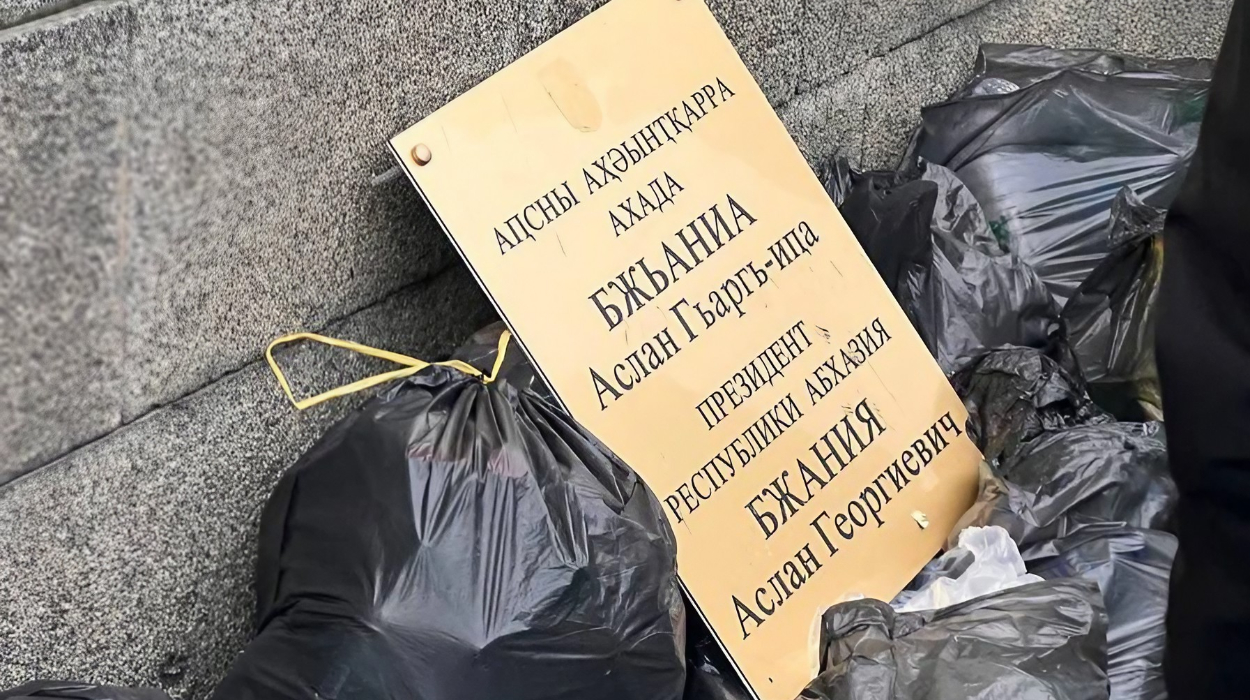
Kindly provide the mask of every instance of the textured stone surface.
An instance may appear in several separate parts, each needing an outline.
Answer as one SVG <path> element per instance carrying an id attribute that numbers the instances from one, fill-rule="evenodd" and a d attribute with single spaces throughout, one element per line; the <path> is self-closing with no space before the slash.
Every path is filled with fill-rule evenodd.
<path id="1" fill-rule="evenodd" d="M 164 686 L 185 698 L 206 696 L 250 635 L 251 589 L 256 527 L 263 502 L 281 472 L 356 401 L 345 399 L 298 413 L 286 402 L 266 364 L 259 361 L 179 401 L 158 410 L 59 461 L 0 489 L 0 689 L 36 677 Z M 329 334 L 428 358 L 440 357 L 493 317 L 468 273 L 455 268 L 418 289 L 408 290 L 329 329 Z M 299 346 L 276 354 L 301 395 L 379 371 L 383 366 L 343 351 Z"/>
<path id="2" fill-rule="evenodd" d="M 12 311 L 0 333 L 6 363 L 0 373 L 0 479 L 28 471 L 254 360 L 267 338 L 289 330 L 317 327 L 451 265 L 454 253 L 403 179 L 374 185 L 371 178 L 391 167 L 384 141 L 600 5 L 602 0 L 546 0 L 539 2 L 392 0 L 380 3 L 216 0 L 97 0 L 0 34 L 0 75 L 6 76 L 0 128 L 0 241 L 16 281 L 0 300 Z M 712 7 L 775 103 L 833 79 L 878 54 L 986 0 L 776 0 L 714 0 Z M 35 0 L 0 0 L 12 16 L 39 3 Z"/>
<path id="3" fill-rule="evenodd" d="M 16 311 L 1 333 L 14 363 L 5 363 L 0 476 L 25 471 L 194 390 L 254 359 L 267 338 L 287 330 L 317 327 L 450 265 L 452 252 L 403 180 L 374 186 L 370 177 L 389 166 L 383 147 L 387 136 L 506 63 L 521 51 L 560 27 L 576 7 L 520 22 L 516 10 L 498 11 L 487 3 L 466 3 L 464 15 L 426 24 L 428 43 L 414 43 L 403 6 L 347 6 L 336 3 L 151 3 L 85 7 L 69 20 L 10 30 L 0 46 L 0 73 L 7 77 L 0 118 L 15 128 L 0 130 L 0 170 L 7 174 L 3 240 L 17 285 L 7 285 L 5 306 Z M 481 43 L 474 55 L 452 50 L 448 38 L 461 32 Z M 49 144 L 40 158 L 28 154 Z"/>
<path id="4" fill-rule="evenodd" d="M 120 422 L 125 314 L 121 271 L 125 264 L 127 227 L 121 204 L 126 198 L 127 153 L 117 115 L 122 112 L 126 87 L 122 79 L 130 52 L 132 12 L 116 4 L 68 23 L 6 37 L 0 32 L 0 144 L 0 481 L 66 446 L 77 426 L 113 427 Z"/>
<path id="5" fill-rule="evenodd" d="M 56 0 L 0 0 L 0 30 L 26 20 L 36 13 L 51 12 L 55 10 L 57 6 Z"/>
<path id="6" fill-rule="evenodd" d="M 769 2 L 754 0 L 707 0 L 727 34 L 773 104 L 781 104 L 849 73 L 874 56 L 878 56 L 929 31 L 933 28 L 985 5 L 988 0 L 773 0 Z"/>
<path id="7" fill-rule="evenodd" d="M 727 33 L 774 103 L 784 102 L 792 96 L 844 74 L 872 56 L 880 54 L 985 4 L 986 0 L 710 0 L 706 0 Z M 354 16 L 361 32 L 374 37 L 377 29 L 389 27 L 381 39 L 396 33 L 410 37 L 419 32 L 422 42 L 407 42 L 405 50 L 433 60 L 458 59 L 450 71 L 429 72 L 430 87 L 458 94 L 478 81 L 465 82 L 464 64 L 491 62 L 493 52 L 516 56 L 606 2 L 602 0 L 549 0 L 497 3 L 491 15 L 512 22 L 513 29 L 476 18 L 487 3 L 467 3 L 449 8 L 429 0 L 390 1 L 376 11 L 319 11 L 317 17 L 331 20 L 327 34 L 338 34 L 343 27 L 332 22 L 334 16 Z M 71 7 L 89 7 L 108 0 L 0 0 L 0 28 Z M 285 3 L 271 8 L 249 8 L 247 17 L 283 12 Z M 178 18 L 188 17 L 188 1 L 167 3 Z M 460 32 L 459 28 L 493 30 L 484 37 Z M 216 3 L 232 14 L 240 2 Z M 488 37 L 503 45 L 489 46 L 477 40 Z M 372 50 L 382 49 L 386 41 L 371 41 Z M 365 66 L 367 71 L 385 70 L 384 66 Z M 442 103 L 431 97 L 426 100 L 435 107 Z M 286 20 L 299 25 L 300 18 L 290 17 Z M 290 3 L 315 7 L 320 3 Z M 127 0 L 137 6 L 146 0 Z"/>

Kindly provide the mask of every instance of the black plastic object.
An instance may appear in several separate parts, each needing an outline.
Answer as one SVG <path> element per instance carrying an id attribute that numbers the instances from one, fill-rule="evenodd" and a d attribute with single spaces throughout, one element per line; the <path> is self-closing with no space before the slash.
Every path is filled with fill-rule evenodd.
<path id="1" fill-rule="evenodd" d="M 1046 432 L 1082 425 L 1111 422 L 1111 418 L 1089 399 L 1081 383 L 1055 361 L 1038 350 L 1026 348 L 1000 348 L 985 354 L 951 377 L 951 383 L 962 399 L 969 413 L 968 430 L 986 459 L 996 461 L 1012 455 L 1020 445 Z"/>
<path id="2" fill-rule="evenodd" d="M 36 681 L 8 690 L 0 690 L 0 700 L 29 700 L 37 698 L 44 699 L 79 700 L 169 700 L 169 696 L 158 689 L 135 689 L 114 687 L 69 681 Z"/>
<path id="3" fill-rule="evenodd" d="M 1131 190 L 1124 188 L 1113 202 L 1109 238 L 1113 249 L 1080 286 L 1063 311 L 1071 345 L 1094 400 L 1123 420 L 1163 420 L 1162 406 L 1155 360 L 1155 309 L 1163 263 L 1163 228 L 1166 211 L 1143 203 Z"/>
<path id="4" fill-rule="evenodd" d="M 1210 63 L 1198 60 L 1156 61 L 1087 51 L 1067 52 L 1044 48 L 992 45 L 981 47 L 976 78 L 953 99 L 922 109 L 922 122 L 905 163 L 917 156 L 953 169 L 982 206 L 997 239 L 1035 269 L 1060 304 L 1065 303 L 1111 248 L 1106 228 L 1116 193 L 1125 185 L 1153 205 L 1166 207 L 1174 196 L 1192 154 L 1209 87 Z"/>
<path id="5" fill-rule="evenodd" d="M 995 474 L 983 474 L 979 497 L 951 537 L 951 546 L 962 527 L 999 525 L 1007 530 L 1022 549 L 1053 540 L 1082 522 L 1095 521 L 1117 522 L 1144 529 L 1169 530 L 1178 492 L 1168 470 L 1165 441 L 1159 424 L 1112 423 L 1077 427 L 1042 435 L 1023 445 L 1012 458 L 1003 461 Z"/>
<path id="6" fill-rule="evenodd" d="M 896 608 L 904 605 L 911 599 L 913 594 L 932 584 L 939 579 L 944 578 L 957 579 L 962 575 L 975 563 L 976 557 L 972 552 L 964 548 L 956 547 L 948 550 L 930 560 L 890 603 Z"/>
<path id="7" fill-rule="evenodd" d="M 1058 539 L 1022 551 L 1030 572 L 1048 580 L 1077 577 L 1095 582 L 1102 593 L 1108 616 L 1108 669 L 1112 700 L 1168 700 L 1163 675 L 1163 661 L 1166 641 L 1165 626 L 1170 573 L 1177 546 L 1175 537 L 1168 533 L 1129 527 L 1118 523 L 1087 523 L 1077 525 L 1072 532 L 1061 532 Z"/>
<path id="8" fill-rule="evenodd" d="M 1107 620 L 1100 594 L 1093 583 L 1072 580 L 1029 584 L 936 611 L 897 613 L 883 601 L 863 600 L 836 605 L 825 612 L 822 622 L 822 672 L 799 696 L 809 700 L 966 700 L 970 698 L 1061 700 L 1106 700 L 1109 692 L 1105 669 Z"/>
<path id="9" fill-rule="evenodd" d="M 258 632 L 214 694 L 220 700 L 461 700 L 495 698 L 522 700 L 679 700 L 684 690 L 685 611 L 676 577 L 675 541 L 658 502 L 634 473 L 583 429 L 547 403 L 500 380 L 490 384 L 436 365 L 397 385 L 336 425 L 281 478 L 261 517 L 256 585 Z"/>
<path id="10" fill-rule="evenodd" d="M 980 495 L 949 538 L 951 547 L 964 526 L 1001 526 L 1018 542 L 1029 572 L 1047 579 L 1083 578 L 1098 584 L 1105 601 L 1109 618 L 1109 667 L 1112 699 L 1119 700 L 1166 700 L 1162 670 L 1169 575 L 1176 550 L 1176 538 L 1164 531 L 1170 527 L 1178 493 L 1167 469 L 1166 450 L 1159 424 L 1110 423 L 1081 426 L 1043 434 L 1025 443 L 995 471 L 983 463 Z"/>
<path id="11" fill-rule="evenodd" d="M 1213 64 L 1209 59 L 1187 58 L 1161 59 L 1111 53 L 1097 49 L 1056 49 L 1044 46 L 1004 44 L 986 44 L 981 46 L 976 61 L 973 79 L 955 97 L 997 94 L 1016 90 L 1055 76 L 1064 70 L 1078 70 L 1108 76 L 1122 76 L 1139 75 L 1146 78 L 1163 77 L 1208 81 L 1212 79 Z"/>
<path id="12" fill-rule="evenodd" d="M 745 688 L 722 651 L 698 615 L 692 614 L 687 616 L 687 682 L 684 700 L 753 700 L 752 696 Z"/>
<path id="13" fill-rule="evenodd" d="M 817 170 L 817 175 L 836 207 L 841 208 L 856 179 L 861 177 L 862 173 L 851 167 L 849 161 L 843 157 L 833 157 Z"/>
<path id="14" fill-rule="evenodd" d="M 900 172 L 855 173 L 839 162 L 826 177 L 826 187 L 836 201 L 841 198 L 840 211 L 886 283 L 946 373 L 956 371 L 983 350 L 1005 344 L 1044 348 L 1051 344 L 1059 326 L 1059 309 L 1034 271 L 996 241 L 976 200 L 952 172 L 940 166 L 921 163 Z"/>
<path id="15" fill-rule="evenodd" d="M 933 248 L 930 231 L 938 198 L 938 187 L 933 183 L 921 180 L 916 175 L 884 171 L 860 173 L 851 170 L 849 184 L 839 205 L 840 212 L 881 276 L 923 336 L 931 330 L 924 327 L 924 319 L 916 303 L 928 289 Z M 826 186 L 830 191 L 846 188 L 847 184 L 829 182 Z"/>
<path id="16" fill-rule="evenodd" d="M 486 373 L 491 371 L 497 358 L 501 334 L 508 328 L 503 321 L 497 321 L 476 332 L 453 354 L 452 359 L 463 361 Z M 503 363 L 498 371 L 498 376 L 506 381 L 518 390 L 528 390 L 556 405 L 553 393 L 529 361 L 528 357 L 518 347 L 513 347 L 506 355 Z"/>

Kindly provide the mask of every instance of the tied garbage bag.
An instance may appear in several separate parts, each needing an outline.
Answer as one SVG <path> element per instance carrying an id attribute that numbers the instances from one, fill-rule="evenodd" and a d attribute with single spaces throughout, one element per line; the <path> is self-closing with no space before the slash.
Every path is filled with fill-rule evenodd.
<path id="1" fill-rule="evenodd" d="M 921 334 L 925 335 L 924 320 L 913 303 L 926 289 L 930 276 L 932 242 L 930 228 L 937 201 L 937 188 L 933 184 L 891 172 L 857 173 L 840 167 L 834 176 L 845 181 L 826 180 L 826 189 L 832 193 L 841 213 L 887 286 L 900 302 Z"/>
<path id="2" fill-rule="evenodd" d="M 1081 285 L 1065 306 L 1063 316 L 1069 331 L 1070 341 L 1093 399 L 1124 420 L 1163 420 L 1162 403 L 1154 355 L 1155 309 L 1163 263 L 1163 228 L 1166 211 L 1146 204 L 1127 188 L 1118 194 L 1113 205 L 1109 237 L 1113 249 Z"/>
<path id="3" fill-rule="evenodd" d="M 959 533 L 957 546 L 939 557 L 935 568 L 955 568 L 956 563 L 962 566 L 956 575 L 938 575 L 918 590 L 904 591 L 891 604 L 898 612 L 915 612 L 949 607 L 982 596 L 1041 581 L 1039 577 L 1028 573 L 1019 551 L 1006 530 L 1000 527 L 970 527 Z"/>
<path id="4" fill-rule="evenodd" d="M 1020 258 L 1000 245 L 991 232 L 981 208 L 966 187 L 946 167 L 920 162 L 899 173 L 883 172 L 855 173 L 839 160 L 826 176 L 826 187 L 836 201 L 841 198 L 840 211 L 878 271 L 941 366 L 949 374 L 986 349 L 1004 344 L 1047 348 L 1059 328 L 1060 311 L 1042 281 Z"/>
<path id="5" fill-rule="evenodd" d="M 1090 582 L 1069 580 L 1029 584 L 936 611 L 900 614 L 881 601 L 863 600 L 839 604 L 827 610 L 822 621 L 822 672 L 799 696 L 805 700 L 966 700 L 970 698 L 1011 698 L 1047 700 L 1107 700 L 1106 660 L 1106 616 L 1098 589 Z"/>
<path id="6" fill-rule="evenodd" d="M 951 383 L 968 409 L 968 431 L 986 459 L 993 462 L 1009 457 L 1024 443 L 1048 431 L 1056 431 L 1075 426 L 1111 422 L 1112 418 L 1096 406 L 1085 393 L 1082 383 L 1052 359 L 1038 350 L 1026 348 L 1000 348 L 984 354 L 951 377 Z"/>
<path id="7" fill-rule="evenodd" d="M 1167 700 L 1162 668 L 1166 638 L 1165 624 L 1171 566 L 1177 550 L 1176 538 L 1168 533 L 1131 527 L 1118 523 L 1089 523 L 1077 524 L 1072 532 L 1061 532 L 1056 540 L 1040 544 L 1025 552 L 1029 570 L 1045 579 L 1081 578 L 1095 582 L 1102 593 L 1108 616 L 1108 671 L 1111 687 L 1111 700 Z"/>
<path id="8" fill-rule="evenodd" d="M 36 681 L 8 690 L 0 690 L 0 700 L 32 700 L 37 699 L 84 700 L 169 700 L 169 696 L 160 690 L 147 688 L 141 689 L 134 689 L 103 686 L 79 682 L 51 681 Z"/>
<path id="9" fill-rule="evenodd" d="M 344 700 L 458 700 L 485 698 L 516 700 L 679 700 L 684 686 L 684 607 L 676 578 L 675 541 L 657 500 L 627 466 L 561 411 L 504 381 L 488 382 L 459 370 L 420 363 L 421 371 L 389 389 L 335 426 L 280 479 L 261 516 L 257 570 L 257 633 L 213 695 L 220 700 L 305 700 L 316 697 Z"/>
<path id="10" fill-rule="evenodd" d="M 1126 185 L 1152 205 L 1166 207 L 1174 196 L 1193 152 L 1209 86 L 1209 64 L 1195 61 L 1168 64 L 1108 55 L 1105 61 L 1078 56 L 1062 60 L 1063 51 L 985 48 L 977 64 L 983 69 L 968 88 L 953 99 L 922 109 L 922 123 L 909 150 L 909 159 L 917 156 L 952 169 L 980 203 L 997 240 L 1035 269 L 1060 304 L 1065 303 L 1111 248 L 1106 228 L 1116 194 Z"/>
<path id="11" fill-rule="evenodd" d="M 497 378 L 505 380 L 519 391 L 527 390 L 553 404 L 558 405 L 550 389 L 523 352 L 515 349 L 506 353 L 498 371 Z M 474 333 L 467 342 L 453 353 L 452 358 L 469 364 L 479 369 L 486 369 L 494 366 L 499 352 L 500 339 L 505 332 L 509 332 L 503 321 L 497 321 Z"/>

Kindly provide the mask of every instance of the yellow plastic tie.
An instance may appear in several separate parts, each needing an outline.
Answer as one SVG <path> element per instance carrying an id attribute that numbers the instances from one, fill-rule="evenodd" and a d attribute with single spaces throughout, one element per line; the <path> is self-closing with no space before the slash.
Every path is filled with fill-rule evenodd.
<path id="1" fill-rule="evenodd" d="M 446 366 L 481 379 L 485 383 L 491 383 L 496 379 L 504 361 L 506 349 L 511 336 L 510 331 L 506 330 L 501 334 L 495 362 L 490 375 L 484 376 L 480 370 L 460 360 L 431 363 L 400 354 L 355 343 L 310 333 L 300 333 L 283 336 L 271 342 L 265 352 L 266 360 L 286 395 L 296 409 L 301 411 L 329 400 L 350 395 L 381 384 L 413 375 L 432 365 Z M 402 365 L 400 369 L 365 378 L 304 399 L 296 399 L 288 381 L 273 357 L 274 348 L 300 340 L 307 340 L 349 350 Z"/>

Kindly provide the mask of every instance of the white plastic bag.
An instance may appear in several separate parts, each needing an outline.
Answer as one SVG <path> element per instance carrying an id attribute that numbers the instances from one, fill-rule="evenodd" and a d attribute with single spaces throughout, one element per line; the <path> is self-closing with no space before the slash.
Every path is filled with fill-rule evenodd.
<path id="1" fill-rule="evenodd" d="M 903 591 L 890 605 L 899 612 L 913 612 L 946 608 L 985 595 L 1044 580 L 1039 577 L 1028 573 L 1018 549 L 1006 530 L 997 526 L 967 528 L 960 533 L 957 547 L 944 554 L 934 565 L 939 568 L 971 554 L 974 560 L 956 577 L 942 576 L 930 582 L 917 591 Z"/>

